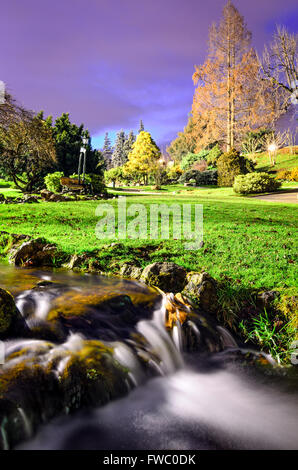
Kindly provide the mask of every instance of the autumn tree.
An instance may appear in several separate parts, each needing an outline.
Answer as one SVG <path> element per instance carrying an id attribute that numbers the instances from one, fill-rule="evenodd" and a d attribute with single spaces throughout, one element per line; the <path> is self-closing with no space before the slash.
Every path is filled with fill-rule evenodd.
<path id="1" fill-rule="evenodd" d="M 297 64 L 298 60 L 297 51 L 298 34 L 292 34 L 287 31 L 285 27 L 277 26 L 277 30 L 274 34 L 273 40 L 268 47 L 265 46 L 263 57 L 260 59 L 261 69 L 265 80 L 269 80 L 273 89 L 277 90 L 282 89 L 284 92 L 284 107 L 287 108 L 291 102 L 297 105 L 298 98 L 297 94 L 298 88 L 298 73 Z"/>
<path id="2" fill-rule="evenodd" d="M 38 179 L 45 175 L 48 170 L 53 169 L 56 162 L 56 157 L 55 146 L 51 130 L 42 119 L 36 116 L 29 119 L 19 120 L 14 120 L 14 122 L 0 126 L 0 170 L 10 178 L 11 178 L 17 188 L 28 193 L 32 190 Z"/>
<path id="3" fill-rule="evenodd" d="M 124 167 L 124 173 L 133 177 L 136 179 L 143 180 L 144 184 L 147 184 L 150 175 L 154 176 L 159 169 L 158 161 L 161 155 L 160 150 L 152 138 L 149 132 L 143 131 L 137 136 L 136 142 L 133 144 L 133 148 L 128 157 L 128 161 Z"/>
<path id="4" fill-rule="evenodd" d="M 261 80 L 259 63 L 255 51 L 251 46 L 251 34 L 248 30 L 243 18 L 232 3 L 228 1 L 223 10 L 223 17 L 218 25 L 212 24 L 209 35 L 209 55 L 203 66 L 195 66 L 195 72 L 193 76 L 194 83 L 197 84 L 193 100 L 192 113 L 194 122 L 199 122 L 201 127 L 204 131 L 198 139 L 197 143 L 201 148 L 215 141 L 223 142 L 228 150 L 240 144 L 242 136 L 250 130 L 265 126 L 279 117 L 279 108 L 278 96 L 273 94 L 269 81 Z"/>
<path id="5" fill-rule="evenodd" d="M 33 113 L 27 110 L 23 107 L 17 103 L 17 102 L 10 94 L 3 90 L 4 100 L 0 104 L 0 125 L 2 129 L 8 128 L 12 124 L 22 121 L 29 121 L 33 118 Z"/>
<path id="6" fill-rule="evenodd" d="M 190 115 L 188 122 L 183 131 L 184 132 L 179 132 L 177 137 L 173 140 L 169 146 L 168 145 L 167 151 L 171 156 L 172 159 L 176 162 L 180 162 L 184 156 L 189 153 L 193 153 L 196 151 L 196 147 L 198 138 L 197 126 L 192 117 Z"/>

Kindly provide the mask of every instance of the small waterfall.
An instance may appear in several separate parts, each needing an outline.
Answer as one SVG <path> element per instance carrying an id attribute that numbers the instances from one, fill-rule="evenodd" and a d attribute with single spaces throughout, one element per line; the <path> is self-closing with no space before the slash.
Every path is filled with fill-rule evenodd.
<path id="1" fill-rule="evenodd" d="M 9 450 L 10 447 L 9 444 L 6 431 L 5 428 L 6 422 L 7 424 L 7 420 L 8 419 L 4 418 L 1 424 L 0 428 L 0 432 L 2 439 L 2 446 L 3 450 Z"/>
<path id="2" fill-rule="evenodd" d="M 27 417 L 25 411 L 21 408 L 19 406 L 18 411 L 20 416 L 24 426 L 25 437 L 26 436 L 27 438 L 31 437 L 32 433 L 32 427 L 30 421 Z"/>
<path id="3" fill-rule="evenodd" d="M 223 439 L 228 428 L 235 436 L 243 424 L 233 416 L 234 406 L 244 423 L 249 421 L 251 410 L 245 408 L 241 394 L 248 384 L 239 385 L 228 373 L 220 374 L 217 369 L 225 368 L 230 358 L 238 360 L 242 352 L 244 362 L 246 351 L 272 365 L 276 365 L 270 356 L 241 348 L 228 331 L 202 312 L 196 312 L 182 295 L 165 294 L 157 295 L 142 284 L 134 283 L 114 286 L 117 280 L 106 280 L 101 282 L 111 283 L 112 287 L 95 280 L 100 277 L 84 276 L 70 280 L 53 276 L 49 276 L 50 284 L 40 284 L 31 290 L 27 290 L 17 296 L 16 303 L 28 326 L 26 337 L 10 339 L 0 344 L 0 365 L 2 356 L 1 374 L 16 366 L 20 370 L 25 369 L 24 378 L 31 380 L 31 371 L 36 368 L 43 382 L 49 379 L 49 391 L 36 380 L 32 394 L 43 408 L 39 410 L 40 418 L 32 405 L 35 398 L 22 400 L 22 381 L 17 382 L 16 394 L 20 399 L 12 410 L 0 420 L 0 447 L 7 449 L 15 445 L 11 432 L 11 422 L 20 429 L 23 438 L 31 438 L 34 426 L 64 411 L 72 421 L 71 412 L 83 406 L 100 406 L 112 398 L 121 398 L 129 391 L 131 395 L 144 393 L 144 407 L 160 407 L 153 418 L 158 420 L 163 411 L 162 424 L 172 415 L 174 430 L 181 419 L 199 426 L 201 421 L 218 429 L 222 426 Z M 251 407 L 260 397 L 252 394 Z M 166 428 L 161 426 L 164 430 L 159 436 L 168 434 Z M 132 402 L 131 406 L 132 412 L 138 404 Z M 208 408 L 209 396 L 213 406 Z M 156 429 L 149 422 L 148 429 Z M 229 418 L 235 423 L 229 427 Z M 280 416 L 289 412 L 287 408 Z M 287 435 L 285 442 L 291 441 Z M 233 387 L 238 391 L 232 394 Z M 261 417 L 261 404 L 258 409 Z M 249 401 L 250 395 L 243 400 Z M 265 431 L 270 435 L 270 428 Z M 154 442 L 154 449 L 159 444 Z M 139 436 L 138 428 L 135 436 Z"/>
<path id="4" fill-rule="evenodd" d="M 227 329 L 221 326 L 217 326 L 216 328 L 220 335 L 222 340 L 223 346 L 225 348 L 234 348 L 239 346 L 233 337 L 227 330 Z"/>

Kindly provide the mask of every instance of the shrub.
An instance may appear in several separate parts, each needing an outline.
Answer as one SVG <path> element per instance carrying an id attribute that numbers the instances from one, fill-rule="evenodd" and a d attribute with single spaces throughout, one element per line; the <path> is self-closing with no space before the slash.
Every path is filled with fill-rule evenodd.
<path id="1" fill-rule="evenodd" d="M 218 186 L 229 187 L 233 186 L 234 180 L 236 176 L 254 171 L 255 164 L 251 161 L 240 155 L 240 153 L 234 149 L 231 149 L 229 152 L 225 153 L 219 157 L 217 162 L 218 176 Z"/>
<path id="2" fill-rule="evenodd" d="M 65 176 L 63 172 L 53 172 L 55 173 L 50 173 L 45 176 L 44 181 L 45 184 L 47 189 L 48 190 L 56 193 L 61 192 L 62 188 L 60 181 L 61 177 Z"/>
<path id="3" fill-rule="evenodd" d="M 189 152 L 189 153 L 182 158 L 181 164 L 181 168 L 182 170 L 186 170 L 190 169 L 193 165 L 195 163 L 202 160 L 205 160 L 210 151 L 207 150 L 201 150 L 198 154 L 192 153 Z"/>
<path id="4" fill-rule="evenodd" d="M 112 183 L 114 188 L 116 184 L 117 183 L 122 182 L 124 177 L 123 167 L 115 167 L 105 171 L 104 176 L 106 182 L 108 183 Z"/>
<path id="5" fill-rule="evenodd" d="M 216 185 L 217 183 L 217 170 L 207 170 L 202 172 L 195 170 L 188 170 L 183 174 L 179 180 L 180 183 L 189 183 L 196 182 L 194 183 L 198 186 L 209 185 Z"/>
<path id="6" fill-rule="evenodd" d="M 222 155 L 222 152 L 218 144 L 216 144 L 210 151 L 207 157 L 207 161 L 208 165 L 216 166 L 218 158 Z"/>
<path id="7" fill-rule="evenodd" d="M 169 182 L 177 182 L 183 173 L 183 172 L 179 165 L 173 165 L 173 166 L 168 168 L 167 171 L 167 178 Z"/>
<path id="8" fill-rule="evenodd" d="M 298 180 L 298 167 L 295 167 L 297 168 L 281 170 L 277 172 L 276 177 L 279 180 L 288 181 L 292 181 L 297 182 Z"/>
<path id="9" fill-rule="evenodd" d="M 93 174 L 87 175 L 89 176 L 92 187 L 92 190 L 94 194 L 102 194 L 106 192 L 103 177 L 102 175 L 95 174 L 91 173 Z"/>
<path id="10" fill-rule="evenodd" d="M 191 180 L 195 180 L 196 182 L 199 173 L 201 173 L 197 170 L 186 170 L 182 175 L 179 180 L 179 182 L 183 184 L 186 183 L 190 182 Z"/>
<path id="11" fill-rule="evenodd" d="M 236 176 L 233 188 L 236 193 L 243 194 L 249 194 L 258 193 L 271 192 L 277 190 L 282 184 L 272 176 L 266 173 L 259 173 L 255 172 L 244 175 L 240 175 Z"/>
<path id="12" fill-rule="evenodd" d="M 276 179 L 286 181 L 290 181 L 291 179 L 291 170 L 279 170 L 276 175 Z"/>
<path id="13" fill-rule="evenodd" d="M 192 167 L 192 169 L 198 170 L 198 171 L 202 172 L 206 170 L 208 166 L 206 160 L 202 160 L 195 162 Z"/>
<path id="14" fill-rule="evenodd" d="M 217 170 L 205 170 L 207 171 L 200 172 L 197 176 L 196 180 L 196 184 L 199 186 L 210 185 L 217 185 Z"/>
<path id="15" fill-rule="evenodd" d="M 298 180 L 298 167 L 294 168 L 293 168 L 291 172 L 290 179 L 292 181 L 297 182 Z"/>

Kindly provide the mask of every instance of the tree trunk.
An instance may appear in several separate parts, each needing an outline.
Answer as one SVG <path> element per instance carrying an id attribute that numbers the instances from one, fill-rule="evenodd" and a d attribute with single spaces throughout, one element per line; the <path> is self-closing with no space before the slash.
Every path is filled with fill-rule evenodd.
<path id="1" fill-rule="evenodd" d="M 231 80 L 231 53 L 230 38 L 228 38 L 228 42 L 227 63 L 227 67 L 228 71 L 227 76 L 227 150 L 228 152 L 231 148 L 231 129 L 232 111 L 232 107 Z"/>

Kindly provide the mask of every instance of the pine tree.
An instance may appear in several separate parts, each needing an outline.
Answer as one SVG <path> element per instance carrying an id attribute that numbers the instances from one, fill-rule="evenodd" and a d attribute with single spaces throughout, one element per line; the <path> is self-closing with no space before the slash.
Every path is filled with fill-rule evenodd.
<path id="1" fill-rule="evenodd" d="M 112 166 L 112 160 L 113 150 L 111 144 L 110 138 L 109 137 L 108 132 L 106 132 L 103 146 L 102 153 L 104 159 L 105 165 L 105 167 L 108 171 Z"/>
<path id="2" fill-rule="evenodd" d="M 142 119 L 140 121 L 140 125 L 138 133 L 139 134 L 144 131 L 145 131 L 144 125 Z"/>
<path id="3" fill-rule="evenodd" d="M 125 164 L 127 160 L 125 150 L 125 146 L 126 138 L 125 134 L 123 130 L 122 130 L 117 133 L 116 140 L 113 152 L 112 159 L 112 167 L 115 168 L 121 166 Z"/>
<path id="4" fill-rule="evenodd" d="M 134 142 L 135 144 L 136 138 L 133 131 L 130 131 L 126 140 L 124 144 L 124 150 L 126 158 L 126 162 L 128 159 L 128 157 L 131 151 L 132 151 L 133 146 Z"/>

